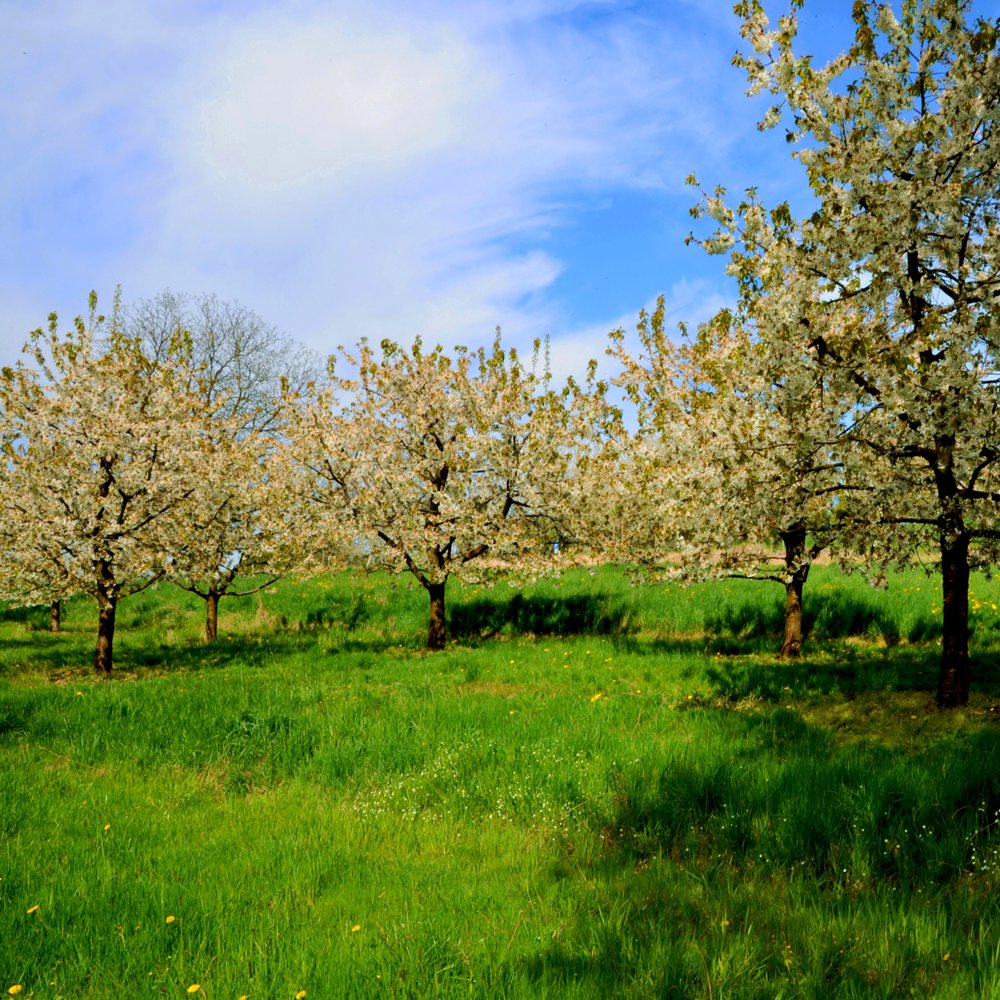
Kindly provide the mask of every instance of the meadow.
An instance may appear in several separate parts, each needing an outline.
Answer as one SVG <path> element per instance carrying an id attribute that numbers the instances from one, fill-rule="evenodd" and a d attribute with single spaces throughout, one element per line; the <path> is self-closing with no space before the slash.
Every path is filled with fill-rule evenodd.
<path id="1" fill-rule="evenodd" d="M 426 600 L 407 579 L 349 574 L 281 582 L 259 597 L 222 601 L 218 643 L 201 642 L 202 603 L 168 586 L 128 600 L 120 608 L 114 679 L 99 681 L 89 671 L 96 613 L 86 599 L 67 604 L 60 634 L 47 633 L 47 609 L 8 609 L 0 615 L 0 993 L 40 998 L 197 997 L 266 1000 L 387 997 L 580 998 L 1000 997 L 1000 585 L 978 577 L 973 584 L 973 697 L 966 710 L 934 710 L 940 612 L 937 580 L 918 571 L 892 576 L 885 590 L 819 566 L 806 590 L 807 653 L 799 663 L 778 663 L 781 588 L 746 581 L 632 587 L 619 570 L 572 574 L 522 590 L 449 587 L 451 642 L 445 653 L 425 654 Z"/>

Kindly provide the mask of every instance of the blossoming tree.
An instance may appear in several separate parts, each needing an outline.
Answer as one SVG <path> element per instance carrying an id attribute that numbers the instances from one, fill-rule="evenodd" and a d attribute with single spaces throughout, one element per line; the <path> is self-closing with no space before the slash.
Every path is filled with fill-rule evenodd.
<path id="1" fill-rule="evenodd" d="M 120 600 L 150 586 L 166 574 L 172 550 L 187 530 L 187 509 L 202 473 L 206 421 L 197 398 L 189 392 L 190 372 L 177 362 L 155 365 L 116 323 L 117 310 L 109 324 L 96 314 L 96 298 L 92 294 L 89 324 L 78 318 L 73 331 L 60 335 L 56 315 L 51 315 L 48 332 L 35 331 L 25 348 L 26 359 L 0 376 L 0 433 L 6 465 L 0 487 L 8 572 L 4 577 L 4 597 L 26 603 L 45 602 L 83 592 L 93 596 L 98 606 L 98 627 L 94 661 L 96 671 L 106 675 L 112 671 L 116 609 Z"/>
<path id="2" fill-rule="evenodd" d="M 819 373 L 770 354 L 768 340 L 723 310 L 693 336 L 671 341 L 663 327 L 665 304 L 662 297 L 652 315 L 642 313 L 638 327 L 639 351 L 633 355 L 622 330 L 613 335 L 612 352 L 624 366 L 620 379 L 637 406 L 638 428 L 632 443 L 633 464 L 643 471 L 635 480 L 647 514 L 628 518 L 627 540 L 634 558 L 658 564 L 672 551 L 673 571 L 687 579 L 732 576 L 779 582 L 785 589 L 784 634 L 780 657 L 795 658 L 802 652 L 802 592 L 815 557 L 838 540 L 843 528 L 844 465 L 835 449 L 841 431 L 836 400 Z"/>
<path id="3" fill-rule="evenodd" d="M 318 544 L 361 545 L 370 566 L 410 572 L 429 595 L 428 648 L 444 647 L 446 581 L 454 575 L 471 582 L 488 582 L 504 574 L 531 575 L 554 562 L 554 542 L 561 536 L 560 509 L 566 493 L 570 460 L 562 397 L 551 390 L 549 374 L 540 363 L 538 344 L 530 365 L 523 364 L 515 351 L 502 349 L 498 335 L 491 350 L 446 352 L 440 345 L 427 351 L 418 338 L 410 349 L 385 339 L 378 350 L 363 339 L 354 351 L 341 350 L 329 362 L 328 385 L 300 399 L 289 448 L 299 467 L 299 492 L 314 506 Z"/>
<path id="4" fill-rule="evenodd" d="M 281 430 L 285 388 L 303 388 L 321 367 L 311 353 L 282 335 L 250 308 L 211 295 L 187 296 L 165 291 L 151 299 L 135 303 L 124 310 L 124 327 L 154 361 L 170 364 L 180 359 L 190 370 L 190 389 L 211 419 L 204 442 L 202 473 L 188 508 L 189 529 L 173 551 L 169 567 L 169 580 L 205 601 L 205 636 L 208 643 L 217 639 L 219 602 L 226 596 L 246 596 L 262 590 L 293 569 L 301 560 L 293 512 L 279 475 L 285 467 L 278 455 L 283 445 Z"/>
<path id="5" fill-rule="evenodd" d="M 782 341 L 774 348 L 837 381 L 839 393 L 852 397 L 843 417 L 852 442 L 882 463 L 883 475 L 869 482 L 886 555 L 932 542 L 940 553 L 943 595 L 943 645 L 937 697 L 939 706 L 961 705 L 969 698 L 968 595 L 970 564 L 995 558 L 1000 440 L 996 331 L 1000 326 L 1000 157 L 997 150 L 997 109 L 1000 92 L 1000 19 L 974 18 L 972 0 L 903 0 L 899 17 L 891 5 L 859 0 L 852 6 L 856 37 L 849 50 L 822 68 L 797 50 L 796 0 L 773 29 L 759 0 L 744 0 L 735 6 L 751 51 L 736 58 L 748 75 L 751 93 L 772 93 L 778 100 L 761 122 L 765 128 L 783 121 L 818 202 L 814 212 L 795 220 L 786 204 L 766 212 L 754 190 L 733 210 L 720 189 L 705 198 L 699 211 L 719 224 L 705 246 L 728 255 L 744 301 L 764 293 Z"/>
<path id="6" fill-rule="evenodd" d="M 223 598 L 256 594 L 299 566 L 302 561 L 300 523 L 295 520 L 296 505 L 289 503 L 280 454 L 283 442 L 258 428 L 242 434 L 228 433 L 232 425 L 215 421 L 206 430 L 198 480 L 186 504 L 186 532 L 175 540 L 167 567 L 167 579 L 181 588 L 199 597 L 205 604 L 205 641 L 211 643 L 218 638 L 218 608 Z"/>

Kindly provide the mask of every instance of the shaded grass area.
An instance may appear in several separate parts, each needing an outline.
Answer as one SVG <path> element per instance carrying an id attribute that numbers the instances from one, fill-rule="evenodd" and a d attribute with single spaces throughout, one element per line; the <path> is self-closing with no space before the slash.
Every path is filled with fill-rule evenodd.
<path id="1" fill-rule="evenodd" d="M 632 586 L 624 573 L 612 566 L 589 573 L 576 570 L 518 591 L 502 583 L 491 589 L 464 587 L 454 579 L 448 589 L 448 629 L 453 641 L 475 644 L 499 638 L 586 635 L 673 642 L 728 655 L 771 652 L 779 647 L 782 633 L 783 590 L 773 583 L 739 580 L 717 581 L 685 587 L 670 583 Z M 256 596 L 224 599 L 220 607 L 220 644 L 208 651 L 201 644 L 204 602 L 167 584 L 126 599 L 119 607 L 116 653 L 122 667 L 152 667 L 159 658 L 169 668 L 180 658 L 187 667 L 214 657 L 221 662 L 250 645 L 303 645 L 302 636 L 339 636 L 342 646 L 378 651 L 394 646 L 418 649 L 425 643 L 428 609 L 426 593 L 407 575 L 347 573 L 304 581 L 286 580 Z M 804 633 L 819 649 L 836 640 L 857 640 L 883 646 L 936 642 L 941 635 L 939 581 L 918 570 L 893 575 L 884 589 L 872 589 L 860 575 L 844 575 L 833 566 L 814 567 L 804 598 Z M 32 665 L 48 670 L 68 667 L 73 656 L 85 661 L 96 627 L 96 609 L 88 598 L 77 598 L 64 604 L 64 636 L 30 646 L 30 654 L 18 659 L 26 635 L 48 630 L 48 608 L 0 608 L 0 672 L 11 662 L 15 674 Z M 970 609 L 972 641 L 989 648 L 1000 639 L 1000 586 L 979 576 L 973 582 Z"/>
<path id="2" fill-rule="evenodd" d="M 200 607 L 167 590 L 134 599 L 120 637 L 118 682 L 95 682 L 87 669 L 92 609 L 83 601 L 66 608 L 67 632 L 51 637 L 21 617 L 0 628 L 0 991 L 19 983 L 33 997 L 182 996 L 196 982 L 206 997 L 319 997 L 1000 997 L 1000 738 L 990 629 L 977 641 L 974 703 L 962 713 L 928 711 L 938 660 L 934 645 L 908 641 L 910 619 L 933 618 L 933 584 L 878 612 L 898 623 L 898 642 L 866 631 L 822 639 L 816 624 L 808 658 L 779 666 L 766 651 L 769 637 L 710 618 L 767 591 L 756 584 L 632 591 L 613 573 L 543 585 L 502 614 L 516 599 L 509 589 L 456 591 L 451 605 L 472 624 L 444 654 L 423 654 L 423 592 L 386 579 L 289 581 L 257 601 L 232 602 L 217 646 L 199 643 Z M 847 607 L 857 581 L 829 575 L 830 607 Z"/>

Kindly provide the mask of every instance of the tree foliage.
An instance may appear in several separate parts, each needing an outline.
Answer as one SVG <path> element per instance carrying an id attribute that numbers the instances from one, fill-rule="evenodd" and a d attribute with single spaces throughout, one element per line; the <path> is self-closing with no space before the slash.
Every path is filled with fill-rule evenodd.
<path id="1" fill-rule="evenodd" d="M 751 93 L 768 92 L 779 99 L 761 121 L 764 128 L 783 122 L 817 200 L 816 210 L 797 220 L 786 203 L 767 211 L 752 188 L 734 210 L 721 189 L 705 196 L 697 214 L 712 218 L 719 226 L 703 243 L 709 251 L 728 253 L 746 315 L 769 318 L 772 351 L 790 372 L 805 367 L 833 380 L 846 400 L 842 449 L 859 448 L 878 462 L 883 475 L 852 484 L 870 490 L 871 519 L 883 558 L 933 541 L 940 551 L 943 582 L 944 643 L 938 697 L 940 705 L 964 704 L 968 696 L 968 577 L 977 543 L 983 559 L 993 559 L 1000 431 L 997 419 L 997 312 L 1000 301 L 1000 158 L 996 149 L 1000 98 L 1000 20 L 973 19 L 968 0 L 904 0 L 898 17 L 890 5 L 859 0 L 854 4 L 855 40 L 848 51 L 823 67 L 798 52 L 794 10 L 771 27 L 761 2 L 747 0 L 736 5 L 751 52 L 735 59 L 747 71 Z"/>
<path id="2" fill-rule="evenodd" d="M 664 328 L 665 301 L 661 298 L 652 314 L 642 313 L 638 327 L 638 354 L 629 352 L 623 330 L 614 333 L 612 351 L 622 364 L 620 380 L 637 408 L 637 432 L 633 441 L 631 465 L 644 471 L 632 486 L 644 497 L 646 514 L 627 518 L 628 546 L 633 559 L 657 564 L 670 557 L 677 573 L 690 580 L 710 576 L 739 576 L 781 583 L 786 592 L 785 633 L 780 653 L 784 659 L 800 655 L 802 644 L 802 592 L 813 560 L 839 539 L 845 524 L 837 505 L 844 488 L 844 461 L 834 453 L 841 410 L 824 374 L 808 366 L 792 366 L 769 351 L 771 329 L 738 325 L 734 316 L 724 310 L 690 337 L 685 333 L 678 344 L 669 339 Z"/>
<path id="3" fill-rule="evenodd" d="M 140 301 L 124 310 L 124 326 L 153 362 L 171 364 L 180 350 L 192 376 L 190 388 L 210 420 L 197 488 L 189 506 L 189 528 L 172 553 L 169 579 L 206 602 L 205 638 L 211 642 L 217 637 L 219 601 L 226 596 L 242 596 L 259 591 L 295 567 L 301 558 L 296 527 L 278 474 L 284 467 L 277 456 L 282 446 L 283 405 L 287 390 L 305 388 L 322 367 L 311 353 L 284 336 L 251 309 L 213 295 L 184 296 L 166 290 L 152 299 Z"/>
<path id="4" fill-rule="evenodd" d="M 35 604 L 85 592 L 95 598 L 100 616 L 94 666 L 102 674 L 112 670 L 115 615 L 118 601 L 159 581 L 168 571 L 176 541 L 186 533 L 190 506 L 198 487 L 207 444 L 208 417 L 191 388 L 191 373 L 176 352 L 171 362 L 152 363 L 136 340 L 125 336 L 114 312 L 109 323 L 96 314 L 96 297 L 92 296 L 89 323 L 78 318 L 72 331 L 60 335 L 56 314 L 51 315 L 47 333 L 37 329 L 24 349 L 26 360 L 3 370 L 0 380 L 0 410 L 6 467 L 0 485 L 2 528 L 7 554 L 4 597 Z"/>
<path id="5" fill-rule="evenodd" d="M 444 599 L 447 580 L 453 575 L 475 582 L 489 582 L 502 575 L 530 575 L 553 563 L 553 545 L 560 537 L 560 504 L 566 493 L 570 460 L 561 397 L 552 391 L 538 348 L 527 367 L 513 350 L 504 351 L 498 335 L 490 350 L 446 352 L 440 345 L 427 350 L 418 338 L 410 349 L 385 339 L 377 349 L 363 339 L 354 351 L 341 350 L 329 360 L 328 385 L 303 398 L 291 439 L 302 477 L 299 491 L 318 511 L 322 542 L 360 547 L 369 565 L 411 573 L 430 596 L 429 648 L 441 648 L 445 640 Z"/>
<path id="6" fill-rule="evenodd" d="M 276 427 L 284 387 L 300 390 L 321 375 L 322 363 L 313 353 L 283 334 L 253 310 L 237 302 L 224 300 L 213 294 L 187 295 L 165 290 L 152 298 L 131 303 L 123 311 L 122 323 L 127 334 L 139 340 L 146 354 L 155 361 L 168 360 L 176 346 L 178 334 L 184 334 L 193 368 L 198 372 L 200 393 L 223 421 L 236 417 L 239 430 L 267 430 Z"/>

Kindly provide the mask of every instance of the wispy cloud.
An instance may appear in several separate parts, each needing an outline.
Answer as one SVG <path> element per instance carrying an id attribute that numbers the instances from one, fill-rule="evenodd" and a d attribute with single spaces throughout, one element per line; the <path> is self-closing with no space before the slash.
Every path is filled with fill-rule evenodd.
<path id="1" fill-rule="evenodd" d="M 2 354 L 23 338 L 22 309 L 79 309 L 90 286 L 106 294 L 121 281 L 127 297 L 148 296 L 167 286 L 239 299 L 319 351 L 364 335 L 483 343 L 498 323 L 518 343 L 549 334 L 561 355 L 577 351 L 591 329 L 614 327 L 623 317 L 598 315 L 583 325 L 550 290 L 574 265 L 558 235 L 580 199 L 611 189 L 641 188 L 690 202 L 679 182 L 692 167 L 723 165 L 752 126 L 727 60 L 735 45 L 731 18 L 713 19 L 710 4 L 633 5 L 525 0 L 503 4 L 432 2 L 227 4 L 187 2 L 161 5 L 45 0 L 30 5 L 0 1 L 6 26 L 0 132 L 15 155 L 0 167 L 3 278 L 0 288 L 9 304 Z M 667 283 L 683 287 L 673 272 L 647 289 L 635 309 Z"/>

